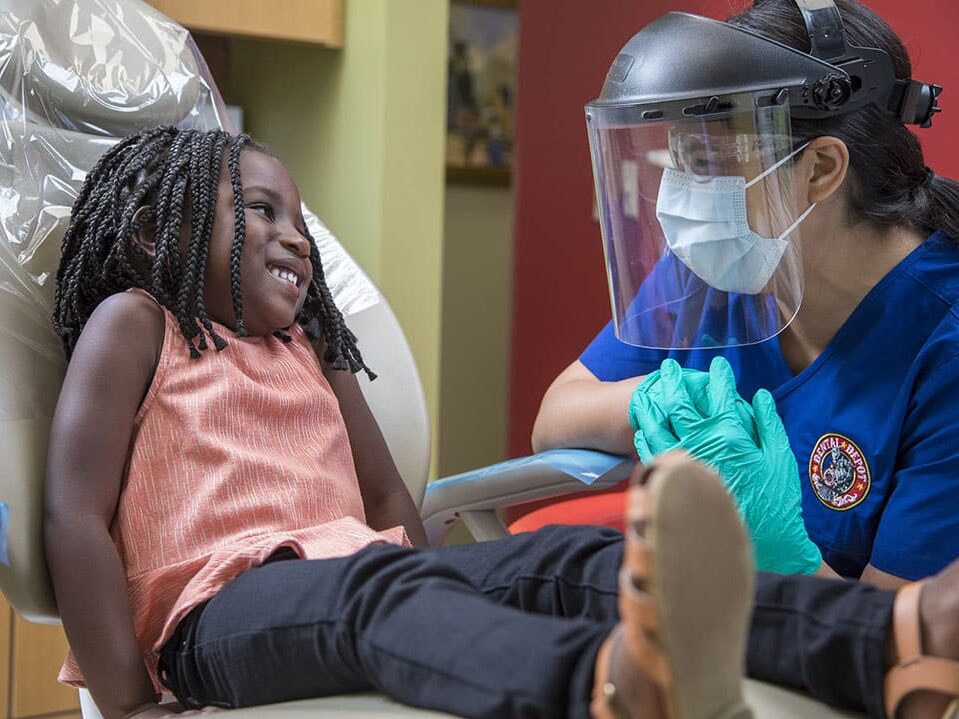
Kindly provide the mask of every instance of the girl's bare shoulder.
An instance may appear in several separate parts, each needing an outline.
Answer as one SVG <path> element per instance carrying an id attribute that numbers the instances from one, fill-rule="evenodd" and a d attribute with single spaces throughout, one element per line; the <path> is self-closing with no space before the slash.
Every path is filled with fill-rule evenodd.
<path id="1" fill-rule="evenodd" d="M 92 343 L 111 347 L 116 351 L 138 355 L 147 359 L 152 359 L 154 367 L 162 349 L 166 320 L 162 308 L 150 296 L 137 292 L 121 292 L 109 296 L 98 305 L 90 316 L 81 334 L 78 347 Z"/>

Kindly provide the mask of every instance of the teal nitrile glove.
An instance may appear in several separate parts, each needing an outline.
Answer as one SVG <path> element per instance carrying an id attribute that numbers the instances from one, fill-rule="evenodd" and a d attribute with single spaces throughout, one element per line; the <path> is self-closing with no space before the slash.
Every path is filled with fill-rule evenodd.
<path id="1" fill-rule="evenodd" d="M 715 414 L 711 409 L 710 386 L 710 374 L 696 370 L 682 369 L 676 361 L 667 358 L 662 364 L 660 369 L 649 374 L 634 392 L 629 405 L 629 416 L 634 432 L 634 444 L 641 461 L 647 463 L 652 457 L 678 447 L 682 436 L 689 432 L 687 426 Z M 740 421 L 746 429 L 754 443 L 758 442 L 751 406 L 739 396 L 733 384 L 733 402 Z"/>
<path id="2" fill-rule="evenodd" d="M 643 462 L 668 449 L 682 449 L 715 469 L 723 479 L 736 502 L 753 541 L 758 569 L 764 571 L 811 574 L 822 564 L 821 552 L 809 537 L 802 520 L 800 483 L 797 464 L 772 396 L 763 389 L 757 393 L 751 406 L 739 397 L 731 368 L 724 358 L 715 358 L 710 368 L 706 393 L 707 410 L 703 412 L 701 377 L 690 380 L 675 363 L 664 363 L 660 372 L 658 406 L 653 400 L 655 383 L 641 384 L 631 402 L 631 416 L 637 427 L 637 449 Z"/>

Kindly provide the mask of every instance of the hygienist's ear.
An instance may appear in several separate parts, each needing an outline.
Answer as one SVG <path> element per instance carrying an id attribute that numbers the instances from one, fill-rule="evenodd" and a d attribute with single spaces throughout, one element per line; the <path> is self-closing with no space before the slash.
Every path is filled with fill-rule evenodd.
<path id="1" fill-rule="evenodd" d="M 845 143 L 835 137 L 823 136 L 812 140 L 804 152 L 800 164 L 804 178 L 808 184 L 808 200 L 810 204 L 823 202 L 831 196 L 840 188 L 847 176 L 849 165 L 849 152 Z"/>
<path id="2" fill-rule="evenodd" d="M 153 208 L 148 205 L 139 207 L 132 218 L 132 225 L 134 229 L 132 237 L 134 242 L 151 258 L 155 257 L 156 247 L 156 232 Z"/>

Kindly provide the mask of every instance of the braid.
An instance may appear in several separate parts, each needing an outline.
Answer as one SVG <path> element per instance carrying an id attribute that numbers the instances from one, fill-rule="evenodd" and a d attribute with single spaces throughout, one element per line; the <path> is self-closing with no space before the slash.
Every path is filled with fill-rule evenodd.
<path id="1" fill-rule="evenodd" d="M 204 202 L 208 208 L 208 213 L 203 217 L 202 237 L 209 237 L 214 223 L 216 196 L 224 148 L 230 140 L 230 136 L 225 134 L 210 134 L 211 148 L 206 166 L 200 169 L 202 180 L 198 187 Z M 222 351 L 226 346 L 226 342 L 215 330 L 205 308 L 205 271 L 209 249 L 209 242 L 201 243 L 197 264 L 200 269 L 196 278 L 196 315 L 212 340 L 217 351 Z"/>
<path id="2" fill-rule="evenodd" d="M 310 236 L 310 258 L 313 269 L 313 275 L 301 315 L 298 319 L 310 338 L 317 338 L 322 334 L 326 344 L 324 360 L 330 363 L 333 369 L 348 370 L 353 373 L 363 370 L 371 381 L 377 377 L 364 362 L 356 343 L 358 339 L 347 327 L 341 313 L 334 302 L 326 281 L 319 252 L 314 239 Z"/>
<path id="3" fill-rule="evenodd" d="M 157 232 L 155 238 L 155 257 L 152 268 L 152 279 L 151 292 L 161 304 L 169 307 L 172 303 L 173 286 L 179 278 L 180 263 L 178 259 L 179 241 L 182 224 L 182 207 L 188 178 L 183 172 L 189 161 L 189 156 L 183 151 L 191 133 L 187 131 L 175 135 L 164 169 L 155 204 Z"/>
<path id="4" fill-rule="evenodd" d="M 243 205 L 242 188 L 239 164 L 239 156 L 243 146 L 251 140 L 247 134 L 241 134 L 233 141 L 228 162 L 228 169 L 233 193 L 234 215 L 234 240 L 231 252 L 231 292 L 233 304 L 237 335 L 243 337 L 247 334 L 242 317 L 242 301 L 240 281 L 240 262 L 243 244 L 245 237 L 245 209 Z"/>
<path id="5" fill-rule="evenodd" d="M 147 289 L 176 316 L 192 356 L 200 356 L 192 341 L 198 335 L 195 286 L 200 288 L 212 224 L 220 158 L 211 158 L 217 146 L 221 147 L 231 136 L 219 130 L 206 133 L 166 126 L 155 128 L 124 138 L 101 158 L 87 176 L 75 202 L 68 229 L 63 238 L 55 292 L 53 325 L 70 357 L 79 335 L 96 306 L 109 295 L 132 288 Z M 179 244 L 186 201 L 198 221 L 191 221 L 191 246 L 185 258 L 180 257 Z M 137 232 L 152 224 L 155 248 L 152 258 L 136 241 Z M 201 334 L 200 349 L 206 346 Z M 217 346 L 226 346 L 220 337 Z M 135 216 L 142 206 L 147 210 Z"/>
<path id="6" fill-rule="evenodd" d="M 269 149 L 252 141 L 248 135 L 233 136 L 220 130 L 205 132 L 162 126 L 125 137 L 98 160 L 79 191 L 61 247 L 61 260 L 56 274 L 53 325 L 69 358 L 90 315 L 107 296 L 133 288 L 146 289 L 175 316 L 191 357 L 197 358 L 208 348 L 204 331 L 218 351 L 227 343 L 216 331 L 204 303 L 205 272 L 216 211 L 217 192 L 227 146 L 230 150 L 226 163 L 233 194 L 234 236 L 231 252 L 231 292 L 238 336 L 245 336 L 239 267 L 245 236 L 245 218 L 239 162 L 241 152 L 247 147 L 269 154 Z M 372 380 L 375 376 L 363 362 L 353 333 L 347 327 L 327 285 L 315 240 L 310 236 L 310 259 L 314 269 L 303 308 L 297 319 L 311 338 L 323 337 L 326 343 L 325 359 L 333 368 L 357 372 L 363 369 Z M 151 226 L 156 248 L 152 256 L 137 242 L 137 234 Z M 185 207 L 190 215 L 189 244 L 183 253 L 180 247 Z M 274 334 L 286 343 L 292 339 L 285 331 Z"/>
<path id="7" fill-rule="evenodd" d="M 208 190 L 208 178 L 203 175 L 208 172 L 208 167 L 203 161 L 205 149 L 208 155 L 210 136 L 197 133 L 192 139 L 196 146 L 190 155 L 190 172 L 195 184 L 191 188 L 191 235 L 177 300 L 177 314 L 182 333 L 186 339 L 191 356 L 199 357 L 199 352 L 207 348 L 206 340 L 197 325 L 197 286 L 196 279 L 198 274 L 202 274 L 205 267 L 198 264 L 202 249 L 206 244 L 204 230 L 207 226 L 206 220 L 213 210 L 211 197 Z M 199 334 L 199 342 L 195 347 L 192 340 Z"/>

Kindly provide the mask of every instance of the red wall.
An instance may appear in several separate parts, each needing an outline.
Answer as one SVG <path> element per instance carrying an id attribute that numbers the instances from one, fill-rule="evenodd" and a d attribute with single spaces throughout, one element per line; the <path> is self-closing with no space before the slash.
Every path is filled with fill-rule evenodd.
<path id="1" fill-rule="evenodd" d="M 598 223 L 592 219 L 593 187 L 583 107 L 600 92 L 607 68 L 619 50 L 638 29 L 669 10 L 684 10 L 723 18 L 742 3 L 735 0 L 605 0 L 587 3 L 582 0 L 520 0 L 520 52 L 517 114 L 516 201 L 509 449 L 512 457 L 529 453 L 531 428 L 541 399 L 551 380 L 578 355 L 584 346 L 611 316 Z M 954 0 L 924 0 L 905 4 L 899 0 L 867 0 L 867 4 L 881 14 L 905 41 L 913 58 L 916 78 L 946 86 L 942 101 L 945 112 L 937 117 L 935 128 L 920 132 L 929 165 L 942 174 L 959 178 L 959 154 L 952 151 L 959 125 L 959 70 L 954 55 L 959 43 L 959 4 Z"/>

